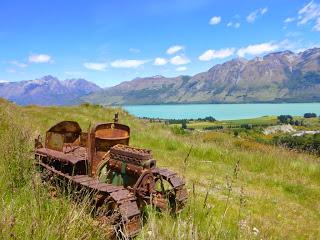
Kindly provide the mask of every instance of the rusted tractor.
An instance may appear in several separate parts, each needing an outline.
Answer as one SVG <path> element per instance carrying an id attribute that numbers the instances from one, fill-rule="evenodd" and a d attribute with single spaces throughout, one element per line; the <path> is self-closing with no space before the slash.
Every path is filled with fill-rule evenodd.
<path id="1" fill-rule="evenodd" d="M 130 238 L 136 236 L 141 229 L 141 209 L 145 206 L 150 204 L 161 210 L 167 209 L 175 213 L 180 211 L 184 206 L 187 199 L 187 192 L 185 188 L 185 182 L 173 172 L 167 169 L 156 167 L 156 162 L 153 158 L 150 150 L 133 147 L 129 146 L 130 130 L 128 126 L 118 123 L 118 117 L 116 113 L 114 122 L 96 124 L 87 133 L 82 131 L 78 123 L 73 121 L 64 121 L 57 124 L 47 131 L 44 144 L 39 138 L 35 140 L 35 155 L 36 163 L 39 167 L 44 181 L 55 178 L 72 185 L 72 189 L 88 191 L 94 201 L 95 215 L 100 219 L 104 219 L 114 226 L 114 230 L 119 230 Z"/>

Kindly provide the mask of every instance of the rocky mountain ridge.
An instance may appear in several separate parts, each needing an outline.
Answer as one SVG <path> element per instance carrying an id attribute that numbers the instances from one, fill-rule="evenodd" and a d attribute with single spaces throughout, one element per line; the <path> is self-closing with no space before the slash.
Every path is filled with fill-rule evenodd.
<path id="1" fill-rule="evenodd" d="M 84 79 L 69 79 L 61 81 L 54 77 L 50 75 L 34 80 L 30 80 L 18 82 L 12 82 L 0 83 L 0 97 L 5 98 L 18 104 L 23 105 L 37 104 L 38 105 L 68 105 L 73 104 L 75 100 L 88 94 L 101 90 L 99 86 Z"/>
<path id="2" fill-rule="evenodd" d="M 307 102 L 320 101 L 320 48 L 313 48 L 300 53 L 296 53 L 289 51 L 277 52 L 268 54 L 263 57 L 257 57 L 251 60 L 240 58 L 234 59 L 221 64 L 217 64 L 207 71 L 191 76 L 181 76 L 170 78 L 159 76 L 144 78 L 137 78 L 131 81 L 123 82 L 116 86 L 105 89 L 82 98 L 82 101 L 111 105 L 134 104 L 204 103 L 239 103 L 262 102 Z"/>

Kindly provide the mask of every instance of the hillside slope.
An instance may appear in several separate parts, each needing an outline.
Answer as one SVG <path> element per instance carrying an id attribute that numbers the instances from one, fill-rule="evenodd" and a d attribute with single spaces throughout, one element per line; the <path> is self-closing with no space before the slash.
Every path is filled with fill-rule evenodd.
<path id="1" fill-rule="evenodd" d="M 313 48 L 297 54 L 289 51 L 271 53 L 261 58 L 256 58 L 250 61 L 242 58 L 234 59 L 225 63 L 216 65 L 207 71 L 193 76 L 180 76 L 172 78 L 166 78 L 162 76 L 157 76 L 145 78 L 138 78 L 106 89 L 81 98 L 82 101 L 111 105 L 132 104 L 184 103 L 236 103 L 259 102 L 307 102 L 320 101 L 320 48 Z"/>
<path id="2" fill-rule="evenodd" d="M 319 158 L 306 154 L 294 152 L 272 146 L 265 145 L 217 132 L 177 135 L 166 125 L 136 119 L 120 109 L 105 108 L 87 105 L 72 107 L 18 107 L 0 99 L 0 199 L 0 209 L 1 234 L 6 239 L 14 238 L 21 239 L 79 239 L 79 235 L 86 239 L 102 239 L 103 227 L 98 225 L 80 205 L 74 205 L 67 196 L 61 195 L 56 198 L 51 198 L 47 187 L 34 184 L 34 171 L 31 166 L 33 154 L 33 139 L 39 134 L 44 135 L 46 130 L 57 122 L 65 119 L 78 121 L 83 129 L 96 122 L 110 121 L 116 111 L 120 111 L 120 122 L 128 124 L 131 128 L 131 145 L 152 149 L 158 165 L 169 168 L 185 176 L 190 197 L 187 207 L 176 217 L 166 214 L 155 214 L 152 210 L 148 211 L 149 218 L 138 239 L 289 239 L 320 239 L 320 207 L 320 171 Z M 190 156 L 185 160 L 191 146 Z"/>
<path id="3" fill-rule="evenodd" d="M 21 105 L 37 104 L 38 105 L 69 105 L 73 103 L 75 99 L 80 97 L 94 92 L 100 90 L 100 87 L 84 79 L 68 79 L 60 82 L 57 78 L 50 76 L 45 76 L 39 79 L 26 81 L 16 82 L 10 82 L 0 83 L 0 97 L 2 97 Z"/>

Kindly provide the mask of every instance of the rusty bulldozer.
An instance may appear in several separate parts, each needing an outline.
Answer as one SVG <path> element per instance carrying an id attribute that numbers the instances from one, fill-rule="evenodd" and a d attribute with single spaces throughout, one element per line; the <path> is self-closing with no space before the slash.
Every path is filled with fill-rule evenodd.
<path id="1" fill-rule="evenodd" d="M 179 212 L 185 205 L 187 198 L 187 193 L 184 180 L 179 177 L 176 173 L 164 168 L 158 168 L 150 150 L 133 147 L 129 146 L 130 128 L 126 125 L 118 123 L 117 113 L 113 122 L 95 124 L 88 132 L 83 132 L 77 122 L 71 121 L 63 121 L 50 128 L 46 133 L 45 142 L 41 142 L 40 137 L 35 140 L 35 155 L 36 163 L 39 167 L 43 181 L 48 181 L 53 177 L 72 185 L 75 189 L 86 190 L 94 194 L 89 195 L 94 199 L 94 207 L 99 218 L 106 219 L 113 225 L 115 230 L 121 230 L 129 239 L 135 236 L 141 231 L 141 209 L 145 206 L 150 204 L 161 210 L 169 210 L 175 213 Z"/>

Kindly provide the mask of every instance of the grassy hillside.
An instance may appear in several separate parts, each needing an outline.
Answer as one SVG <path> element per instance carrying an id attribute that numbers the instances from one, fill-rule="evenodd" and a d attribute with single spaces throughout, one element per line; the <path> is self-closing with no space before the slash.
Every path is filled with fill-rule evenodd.
<path id="1" fill-rule="evenodd" d="M 33 156 L 32 150 L 33 140 L 38 134 L 44 135 L 46 129 L 61 120 L 77 120 L 85 131 L 91 123 L 111 120 L 115 111 L 120 111 L 120 121 L 129 125 L 132 129 L 131 145 L 152 149 L 159 166 L 171 168 L 186 177 L 190 197 L 188 205 L 180 215 L 173 217 L 166 213 L 158 214 L 149 209 L 149 219 L 138 239 L 320 239 L 320 159 L 310 155 L 292 152 L 279 148 L 260 144 L 218 132 L 197 133 L 186 135 L 175 135 L 170 128 L 162 123 L 143 122 L 118 109 L 108 109 L 97 106 L 59 107 L 38 107 L 32 106 L 23 108 L 1 101 L 0 106 L 0 198 L 0 235 L 5 239 L 103 239 L 104 232 L 84 209 L 82 205 L 77 205 L 65 196 L 54 198 L 50 197 L 48 186 L 40 185 L 37 181 L 31 164 Z M 191 147 L 190 156 L 184 161 Z"/>

